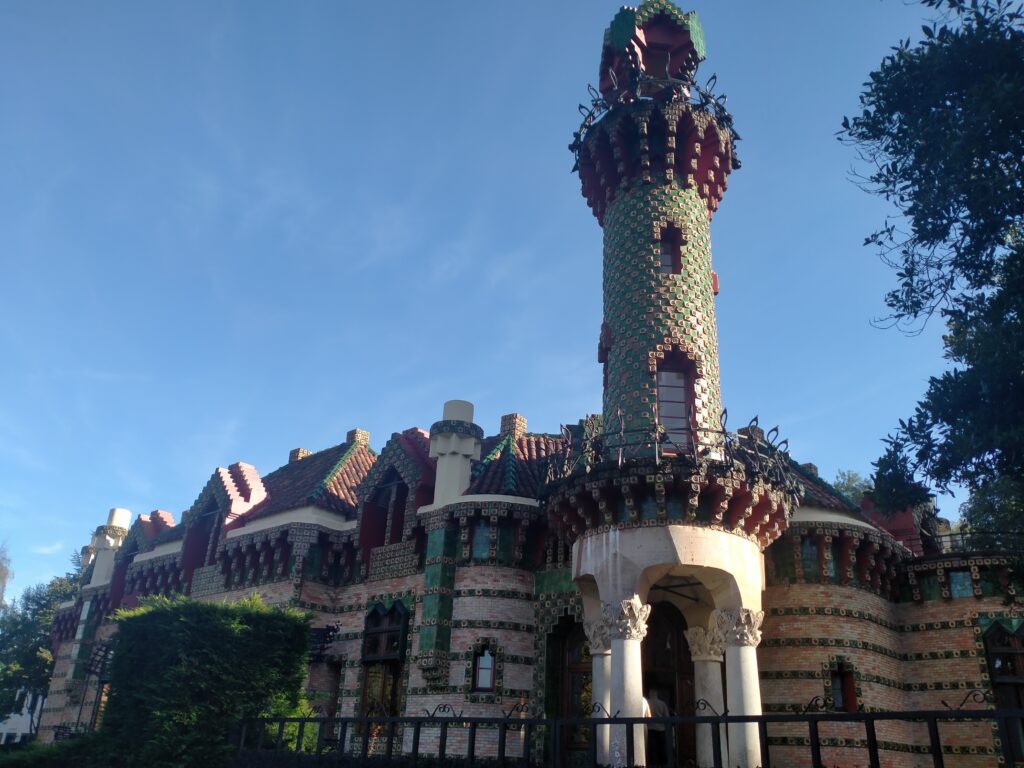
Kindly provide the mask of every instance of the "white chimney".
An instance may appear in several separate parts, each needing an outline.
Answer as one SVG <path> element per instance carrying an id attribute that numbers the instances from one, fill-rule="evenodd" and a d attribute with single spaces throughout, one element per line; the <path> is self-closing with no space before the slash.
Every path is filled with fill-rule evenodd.
<path id="1" fill-rule="evenodd" d="M 430 432 L 430 456 L 437 459 L 434 495 L 434 506 L 439 507 L 459 499 L 469 487 L 472 461 L 480 458 L 481 441 L 483 436 L 482 429 L 473 423 L 474 405 L 468 401 L 450 400 L 445 403 L 442 420 L 432 426 Z"/>
<path id="2" fill-rule="evenodd" d="M 89 586 L 97 586 L 109 583 L 113 575 L 115 554 L 123 542 L 132 521 L 132 514 L 130 510 L 119 508 L 114 508 L 109 511 L 106 525 L 98 527 L 93 535 L 91 544 L 94 554 L 92 561 L 93 570 Z"/>

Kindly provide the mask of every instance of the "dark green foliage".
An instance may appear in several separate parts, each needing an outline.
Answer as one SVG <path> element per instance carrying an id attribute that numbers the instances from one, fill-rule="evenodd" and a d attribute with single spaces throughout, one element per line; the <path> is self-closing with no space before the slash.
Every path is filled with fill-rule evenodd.
<path id="1" fill-rule="evenodd" d="M 1000 478 L 981 487 L 961 506 L 961 524 L 965 532 L 969 532 L 972 540 L 990 542 L 989 546 L 1003 550 L 1012 549 L 1024 556 L 1024 533 L 1021 529 L 1024 518 L 1024 480 Z"/>
<path id="2" fill-rule="evenodd" d="M 26 589 L 20 599 L 0 608 L 0 712 L 6 713 L 19 710 L 27 697 L 44 697 L 48 691 L 53 665 L 53 658 L 50 646 L 50 633 L 58 605 L 72 597 L 78 588 L 78 582 L 70 574 Z"/>
<path id="3" fill-rule="evenodd" d="M 850 501 L 854 504 L 859 504 L 861 499 L 871 488 L 871 482 L 855 471 L 849 470 L 838 470 L 835 478 L 832 482 L 832 486 Z"/>
<path id="4" fill-rule="evenodd" d="M 885 296 L 892 322 L 913 329 L 938 310 L 948 323 L 944 352 L 951 369 L 932 379 L 913 416 L 900 424 L 899 434 L 915 466 L 941 489 L 958 482 L 980 496 L 979 506 L 988 505 L 997 493 L 1020 490 L 1020 483 L 1001 483 L 1001 478 L 1024 478 L 1024 246 L 1020 240 L 1024 217 L 1024 20 L 1018 0 L 921 0 L 926 7 L 946 12 L 942 21 L 925 26 L 920 42 L 902 41 L 871 76 L 861 97 L 862 114 L 844 120 L 841 138 L 857 147 L 871 168 L 864 186 L 892 202 L 906 225 L 891 222 L 867 239 L 897 271 L 898 287 Z"/>
<path id="5" fill-rule="evenodd" d="M 6 753 L 0 752 L 0 768 L 105 768 L 109 765 L 96 757 L 97 739 L 93 736 L 88 736 L 44 746 L 33 744 L 27 747 Z"/>
<path id="6" fill-rule="evenodd" d="M 1001 283 L 997 291 L 964 299 L 960 308 L 948 311 L 949 331 L 945 338 L 946 357 L 958 365 L 940 376 L 931 378 L 924 400 L 919 404 L 912 418 L 901 424 L 901 429 L 913 446 L 918 464 L 941 488 L 951 483 L 965 484 L 975 492 L 990 493 L 981 489 L 1003 478 L 1024 478 L 1024 252 L 1016 253 L 1001 266 Z"/>
<path id="7" fill-rule="evenodd" d="M 873 465 L 876 471 L 871 475 L 870 489 L 864 494 L 882 514 L 894 514 L 929 503 L 932 497 L 926 487 L 916 480 L 904 443 L 900 439 L 887 438 L 887 450 Z"/>
<path id="8" fill-rule="evenodd" d="M 843 121 L 842 138 L 857 147 L 872 169 L 865 181 L 868 188 L 890 200 L 907 220 L 909 232 L 890 224 L 868 238 L 896 268 L 900 286 L 885 297 L 896 321 L 918 321 L 941 306 L 956 306 L 962 295 L 996 286 L 1000 264 L 1006 256 L 1008 233 L 1024 219 L 1024 36 L 1018 3 L 1005 0 L 922 0 L 927 7 L 947 9 L 950 16 L 945 23 L 928 25 L 920 42 L 901 41 L 871 75 L 860 98 L 862 114 Z"/>
<path id="9" fill-rule="evenodd" d="M 289 714 L 298 706 L 305 669 L 309 626 L 304 614 L 269 609 L 256 599 L 228 605 L 152 597 L 136 610 L 119 613 L 115 654 L 110 666 L 111 693 L 102 721 L 101 736 L 105 746 L 124 768 L 207 767 L 225 764 L 230 755 L 229 733 L 241 719 L 266 714 Z"/>

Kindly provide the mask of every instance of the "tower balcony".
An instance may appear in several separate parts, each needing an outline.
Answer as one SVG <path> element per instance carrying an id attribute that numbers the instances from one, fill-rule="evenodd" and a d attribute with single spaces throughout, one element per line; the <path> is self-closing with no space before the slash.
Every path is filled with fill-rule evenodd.
<path id="1" fill-rule="evenodd" d="M 694 429 L 669 434 L 663 427 L 629 432 L 604 430 L 593 416 L 567 432 L 562 451 L 551 456 L 546 483 L 541 495 L 552 528 L 569 546 L 580 539 L 618 529 L 672 525 L 703 527 L 733 534 L 755 542 L 762 551 L 786 530 L 792 512 L 799 504 L 803 488 L 791 471 L 784 443 L 774 443 L 755 423 L 738 431 Z"/>
<path id="2" fill-rule="evenodd" d="M 587 130 L 579 148 L 578 167 L 583 195 L 602 227 L 609 204 L 630 189 L 642 185 L 675 184 L 681 188 L 694 188 L 707 204 L 709 217 L 718 208 L 727 187 L 727 176 L 736 165 L 731 132 L 722 126 L 712 113 L 682 98 L 667 102 L 643 100 L 619 107 L 607 113 Z"/>

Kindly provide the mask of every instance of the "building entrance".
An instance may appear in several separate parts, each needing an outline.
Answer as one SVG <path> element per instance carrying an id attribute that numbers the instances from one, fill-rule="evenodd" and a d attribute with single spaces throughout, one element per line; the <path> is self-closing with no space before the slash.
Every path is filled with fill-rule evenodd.
<path id="1" fill-rule="evenodd" d="M 647 626 L 647 633 L 642 645 L 643 681 L 644 695 L 651 704 L 652 713 L 676 715 L 689 715 L 695 713 L 694 686 L 694 668 L 684 634 L 687 627 L 683 614 L 670 602 L 653 603 Z M 672 747 L 676 758 L 673 767 L 691 764 L 696 755 L 695 727 L 691 724 L 678 727 L 674 731 Z M 652 725 L 649 729 L 648 766 L 655 768 L 668 765 L 667 761 L 669 732 Z M 657 700 L 664 702 L 664 706 L 657 704 Z"/>
<path id="2" fill-rule="evenodd" d="M 583 625 L 566 616 L 561 620 L 548 639 L 547 656 L 548 660 L 547 711 L 549 716 L 570 719 L 585 719 L 592 716 L 593 694 L 592 660 Z M 590 729 L 565 725 L 560 736 L 561 764 L 569 766 L 583 765 L 588 752 Z"/>

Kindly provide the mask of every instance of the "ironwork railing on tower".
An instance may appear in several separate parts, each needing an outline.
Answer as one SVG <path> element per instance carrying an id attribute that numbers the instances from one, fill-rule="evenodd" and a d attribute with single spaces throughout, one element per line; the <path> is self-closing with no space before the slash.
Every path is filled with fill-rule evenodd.
<path id="1" fill-rule="evenodd" d="M 616 425 L 602 425 L 599 420 L 585 420 L 576 427 L 562 426 L 562 446 L 549 456 L 546 477 L 547 483 L 554 483 L 580 473 L 589 473 L 599 467 L 621 466 L 637 459 L 656 463 L 687 461 L 694 463 L 705 461 L 720 462 L 729 465 L 738 461 L 761 476 L 792 493 L 799 493 L 798 485 L 792 474 L 788 450 L 788 440 L 780 439 L 777 426 L 762 434 L 756 417 L 740 432 L 730 432 L 726 427 L 727 411 L 723 411 L 721 427 L 712 429 L 694 428 L 667 430 L 656 421 L 650 428 L 626 429 L 621 414 Z"/>

